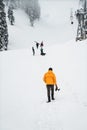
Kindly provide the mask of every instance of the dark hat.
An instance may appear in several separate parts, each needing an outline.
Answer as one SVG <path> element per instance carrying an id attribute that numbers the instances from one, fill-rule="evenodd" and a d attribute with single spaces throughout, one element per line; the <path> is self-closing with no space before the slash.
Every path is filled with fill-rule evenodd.
<path id="1" fill-rule="evenodd" d="M 48 69 L 52 71 L 53 70 L 51 67 Z"/>

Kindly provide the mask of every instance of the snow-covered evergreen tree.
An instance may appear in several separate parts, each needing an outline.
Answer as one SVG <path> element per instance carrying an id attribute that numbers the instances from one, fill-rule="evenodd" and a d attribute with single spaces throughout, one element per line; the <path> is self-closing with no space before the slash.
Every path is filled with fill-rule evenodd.
<path id="1" fill-rule="evenodd" d="M 8 31 L 7 27 L 6 18 L 5 9 L 4 11 L 5 6 L 3 2 L 3 0 L 0 0 L 0 50 L 7 50 L 8 42 Z"/>
<path id="2" fill-rule="evenodd" d="M 22 1 L 22 4 L 24 9 L 28 15 L 30 20 L 31 26 L 35 25 L 34 24 L 34 22 L 35 20 L 40 18 L 40 7 L 38 1 L 39 0 L 24 0 L 26 1 Z"/>
<path id="3" fill-rule="evenodd" d="M 20 5 L 21 0 L 3 0 L 7 6 L 10 6 L 14 9 L 18 8 Z"/>
<path id="4" fill-rule="evenodd" d="M 8 7 L 9 0 L 3 0 Z"/>
<path id="5" fill-rule="evenodd" d="M 19 7 L 25 10 L 25 11 L 28 15 L 30 20 L 31 26 L 33 26 L 35 21 L 35 20 L 40 18 L 40 8 L 38 0 L 6 0 L 4 1 L 8 3 L 8 6 L 10 6 L 14 9 L 15 8 L 19 8 Z"/>
<path id="6" fill-rule="evenodd" d="M 8 11 L 8 18 L 11 25 L 15 24 L 14 23 L 15 17 L 14 19 L 13 10 L 12 6 L 9 6 Z"/>
<path id="7" fill-rule="evenodd" d="M 86 10 L 87 6 L 87 0 L 79 0 L 79 8 L 85 8 Z"/>

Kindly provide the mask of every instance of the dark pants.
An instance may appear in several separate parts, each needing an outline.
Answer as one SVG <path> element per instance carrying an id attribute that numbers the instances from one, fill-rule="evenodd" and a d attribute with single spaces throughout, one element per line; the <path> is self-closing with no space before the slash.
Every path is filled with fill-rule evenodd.
<path id="1" fill-rule="evenodd" d="M 47 89 L 47 93 L 48 101 L 50 101 L 52 99 L 50 98 L 54 99 L 54 85 L 46 85 Z M 50 97 L 51 95 L 51 98 Z"/>

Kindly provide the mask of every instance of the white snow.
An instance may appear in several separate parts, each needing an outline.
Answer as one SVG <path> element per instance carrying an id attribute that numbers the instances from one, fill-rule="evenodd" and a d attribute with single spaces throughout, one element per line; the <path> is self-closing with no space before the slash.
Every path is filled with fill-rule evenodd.
<path id="1" fill-rule="evenodd" d="M 21 10 L 15 10 L 15 17 L 16 21 L 14 26 L 10 26 L 8 21 L 9 37 L 9 42 L 8 51 L 0 52 L 0 130 L 87 130 L 87 79 L 86 81 L 87 73 L 87 40 L 75 42 L 76 32 L 77 26 L 77 22 L 74 16 L 74 23 L 72 26 L 70 23 L 70 9 L 72 8 L 74 12 L 78 5 L 78 2 L 71 0 L 73 1 L 47 1 L 49 2 L 43 1 L 40 2 L 42 11 L 41 20 L 36 22 L 34 28 L 30 27 L 29 19 L 26 14 Z M 47 71 L 49 67 L 53 67 L 53 69 L 56 75 L 58 84 L 60 91 L 55 92 L 55 100 L 50 103 L 46 103 L 47 100 L 46 89 L 45 85 L 43 81 L 43 74 Z M 35 47 L 36 53 L 34 57 L 32 53 L 31 47 L 36 45 L 33 41 L 44 42 L 44 50 L 47 54 L 44 56 L 40 56 L 39 51 Z"/>

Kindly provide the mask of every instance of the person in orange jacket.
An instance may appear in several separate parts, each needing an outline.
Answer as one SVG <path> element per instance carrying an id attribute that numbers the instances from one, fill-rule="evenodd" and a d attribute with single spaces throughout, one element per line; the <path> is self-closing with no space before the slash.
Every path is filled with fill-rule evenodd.
<path id="1" fill-rule="evenodd" d="M 54 84 L 56 86 L 56 90 L 55 88 L 56 92 L 58 90 L 59 91 L 56 81 L 56 77 L 54 73 L 53 74 L 53 69 L 51 67 L 47 70 L 49 71 L 45 73 L 43 79 L 44 83 L 45 82 L 47 90 L 47 94 L 48 100 L 47 102 L 51 102 L 51 100 L 52 97 L 52 100 L 55 100 L 54 95 Z M 51 97 L 50 99 L 50 94 L 51 96 Z"/>

